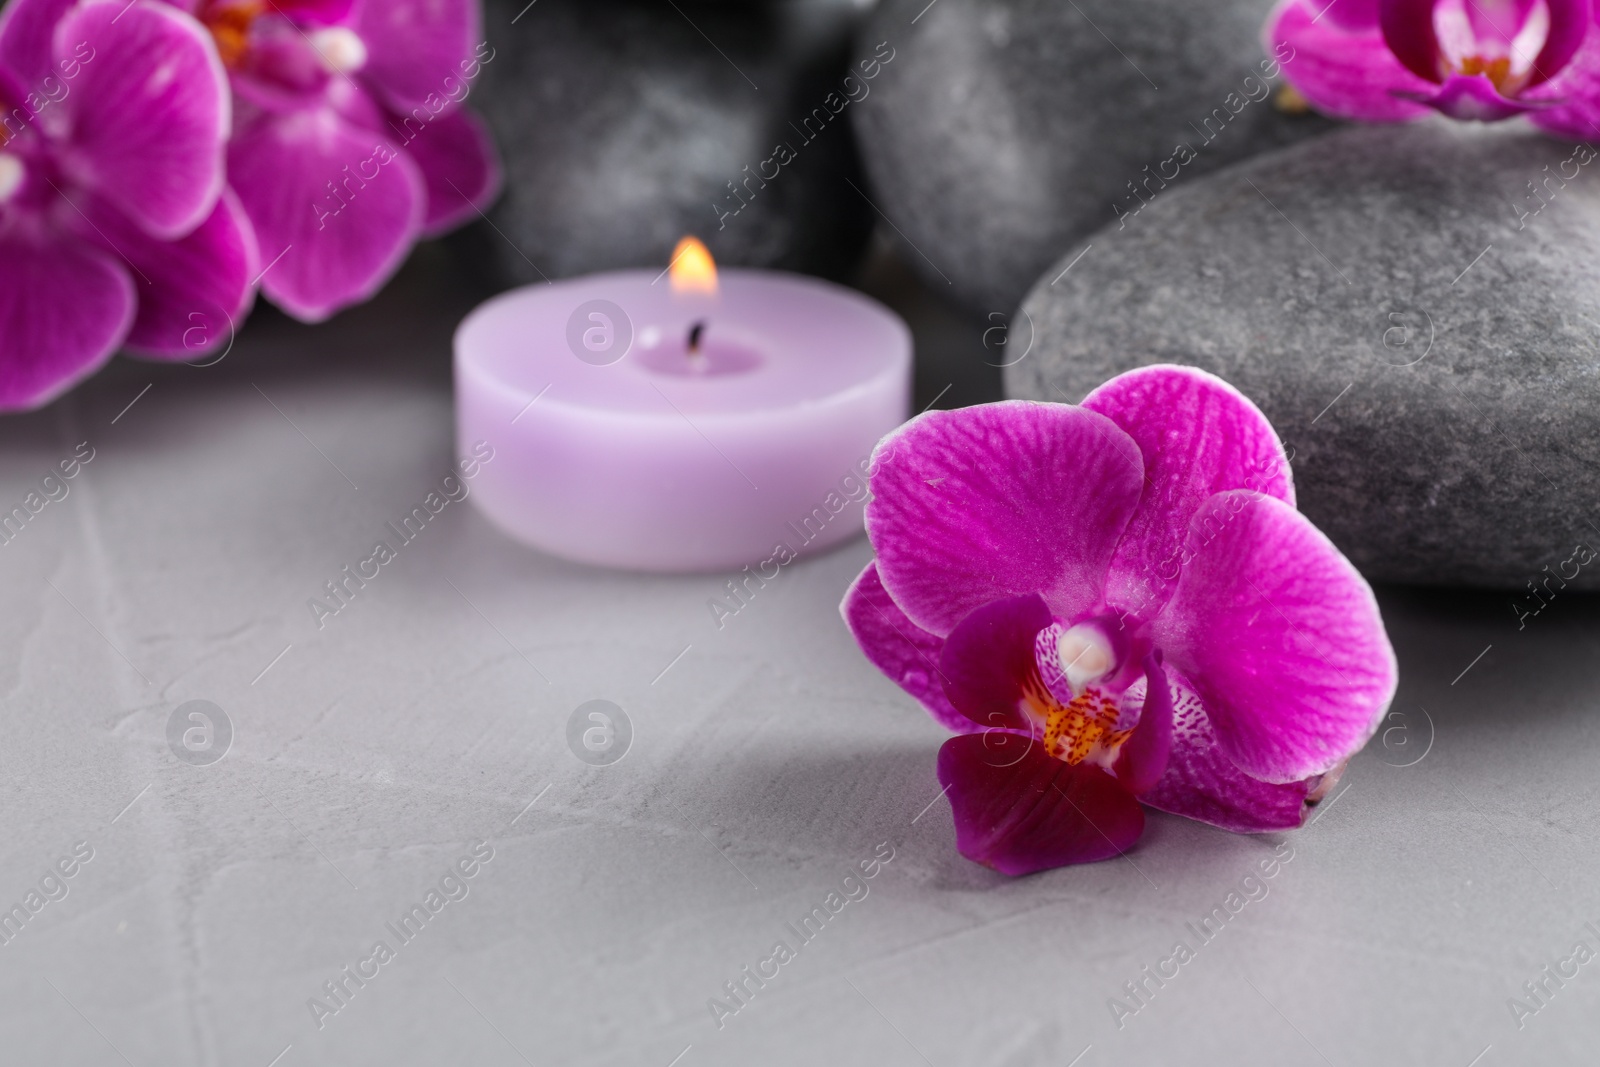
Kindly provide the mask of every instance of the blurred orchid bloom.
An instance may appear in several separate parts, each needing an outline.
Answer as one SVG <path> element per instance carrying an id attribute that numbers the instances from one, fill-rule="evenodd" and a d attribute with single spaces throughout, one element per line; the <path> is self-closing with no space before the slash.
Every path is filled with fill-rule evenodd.
<path id="1" fill-rule="evenodd" d="M 191 358 L 228 341 L 223 322 L 248 308 L 257 264 L 254 238 L 243 211 L 224 185 L 224 148 L 231 120 L 226 80 L 208 36 L 192 18 L 149 0 L 71 4 L 48 0 L 15 0 L 0 16 L 0 411 L 42 406 L 91 373 L 122 346 L 159 358 Z"/>
<path id="2" fill-rule="evenodd" d="M 319 321 L 374 294 L 398 268 L 418 238 L 443 233 L 471 217 L 498 193 L 500 167 L 485 125 L 462 104 L 480 70 L 494 55 L 482 39 L 479 0 L 168 0 L 192 14 L 210 31 L 231 81 L 238 120 L 228 154 L 228 177 L 255 229 L 266 266 L 261 288 L 275 304 L 302 321 Z"/>
<path id="3" fill-rule="evenodd" d="M 1600 36 L 1590 0 L 1283 0 L 1268 20 L 1264 36 L 1268 49 L 1293 48 L 1292 58 L 1283 63 L 1285 78 L 1312 106 L 1332 116 L 1368 122 L 1403 121 L 1436 111 L 1456 119 L 1495 121 L 1523 114 L 1546 131 L 1576 139 L 1600 135 Z"/>

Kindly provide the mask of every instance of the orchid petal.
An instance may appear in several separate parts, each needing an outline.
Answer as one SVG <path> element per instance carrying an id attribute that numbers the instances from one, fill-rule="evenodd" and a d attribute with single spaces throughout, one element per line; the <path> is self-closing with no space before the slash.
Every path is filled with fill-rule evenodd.
<path id="1" fill-rule="evenodd" d="M 268 0 L 268 5 L 277 13 L 297 22 L 319 25 L 332 25 L 344 22 L 349 19 L 355 6 L 354 0 Z M 375 0 L 380 4 L 393 4 L 397 0 Z"/>
<path id="2" fill-rule="evenodd" d="M 1583 46 L 1557 78 L 1539 87 L 1530 97 L 1549 104 L 1548 108 L 1529 114 L 1529 121 L 1548 132 L 1577 141 L 1589 141 L 1600 137 L 1600 32 L 1596 32 Z"/>
<path id="3" fill-rule="evenodd" d="M 921 415 L 885 438 L 874 454 L 873 498 L 866 507 L 866 526 L 878 556 L 879 575 L 894 600 L 922 629 L 944 636 L 972 611 L 997 600 L 1039 592 L 1055 615 L 1074 619 L 1100 606 L 1106 570 L 1139 497 L 1144 475 L 1138 448 L 1110 419 L 1078 407 L 1017 400 Z"/>
<path id="4" fill-rule="evenodd" d="M 1379 21 L 1383 38 L 1389 49 L 1402 65 L 1421 78 L 1436 83 L 1442 79 L 1442 50 L 1434 22 L 1434 10 L 1439 0 L 1379 0 Z"/>
<path id="5" fill-rule="evenodd" d="M 72 93 L 62 102 L 71 114 L 70 151 L 65 156 L 71 175 L 125 212 L 155 237 L 172 238 L 187 234 L 210 215 L 223 184 L 223 145 L 231 123 L 227 80 L 210 38 L 194 20 L 162 4 L 88 3 L 69 11 L 55 30 L 55 53 L 64 60 L 84 41 L 94 49 L 93 59 L 83 62 Z"/>
<path id="6" fill-rule="evenodd" d="M 955 627 L 944 642 L 939 664 L 939 677 L 950 704 L 978 726 L 1029 731 L 1033 727 L 1021 708 L 1026 683 L 1037 671 L 1035 663 L 1035 636 L 1052 622 L 1051 612 L 1039 595 L 1033 594 L 992 602 L 972 612 Z"/>
<path id="7" fill-rule="evenodd" d="M 491 136 L 482 119 L 467 109 L 463 108 L 437 118 L 414 133 L 404 146 L 421 171 L 427 190 L 427 213 L 423 230 L 425 237 L 442 234 L 477 216 L 499 193 L 502 177 L 499 161 Z M 398 120 L 393 128 L 402 129 Z"/>
<path id="8" fill-rule="evenodd" d="M 18 135 L 23 127 L 31 123 L 37 112 L 27 104 L 28 91 L 25 83 L 4 66 L 0 64 L 0 124 L 0 135 L 8 139 Z"/>
<path id="9" fill-rule="evenodd" d="M 136 296 L 127 272 L 109 255 L 75 240 L 27 240 L 14 232 L 0 237 L 0 410 L 26 410 L 44 405 L 99 368 L 117 349 L 134 319 Z"/>
<path id="10" fill-rule="evenodd" d="M 1418 77 L 1399 63 L 1375 27 L 1343 29 L 1333 23 L 1331 14 L 1319 20 L 1315 0 L 1283 0 L 1268 21 L 1264 44 L 1271 53 L 1291 57 L 1282 64 L 1283 76 L 1315 109 L 1331 116 L 1365 122 L 1392 122 L 1420 118 L 1428 113 L 1425 106 L 1395 97 L 1390 89 L 1397 88 L 1423 92 L 1431 91 L 1433 83 Z M 1349 0 L 1340 0 L 1334 11 Z"/>
<path id="11" fill-rule="evenodd" d="M 254 297 L 253 279 L 260 269 L 254 232 L 235 195 L 226 189 L 209 218 L 185 238 L 170 242 L 154 240 L 113 211 L 91 205 L 86 208 L 93 225 L 81 236 L 100 243 L 129 262 L 138 284 L 138 314 L 124 344 L 142 354 L 159 359 L 191 360 L 230 343 Z"/>
<path id="12" fill-rule="evenodd" d="M 1087 763 L 1073 766 L 1044 754 L 1037 741 L 1024 735 L 987 731 L 953 738 L 941 746 L 937 768 L 939 781 L 946 787 L 953 810 L 958 848 L 962 855 L 1006 875 L 1018 876 L 1069 864 L 1093 862 L 1120 855 L 1136 843 L 1144 828 L 1144 813 L 1137 800 L 1100 767 Z"/>
<path id="13" fill-rule="evenodd" d="M 869 563 L 848 590 L 841 605 L 841 615 L 869 661 L 893 681 L 922 704 L 939 724 L 956 733 L 971 732 L 978 727 L 949 703 L 938 677 L 939 663 L 944 640 L 914 625 L 891 599 L 879 579 L 876 563 Z"/>
<path id="14" fill-rule="evenodd" d="M 52 68 L 52 42 L 56 25 L 77 0 L 11 0 L 0 13 L 0 65 L 25 85 L 39 85 L 47 78 L 57 73 Z"/>
<path id="15" fill-rule="evenodd" d="M 263 110 L 282 111 L 314 106 L 335 93 L 353 97 L 362 95 L 360 89 L 341 75 L 336 75 L 303 26 L 286 18 L 258 18 L 252 26 L 248 49 L 234 61 L 233 91 L 242 99 Z"/>
<path id="16" fill-rule="evenodd" d="M 1292 829 L 1304 822 L 1310 783 L 1303 780 L 1274 785 L 1248 776 L 1223 752 L 1203 702 L 1183 678 L 1173 673 L 1167 679 L 1174 706 L 1172 748 L 1165 770 L 1152 789 L 1139 795 L 1142 802 L 1161 811 L 1201 821 L 1231 831 L 1248 833 Z"/>
<path id="17" fill-rule="evenodd" d="M 1378 0 L 1326 0 L 1326 5 L 1318 12 L 1317 21 L 1325 18 L 1347 31 L 1356 32 L 1378 29 Z"/>
<path id="18" fill-rule="evenodd" d="M 354 28 L 367 46 L 368 58 L 360 76 L 393 111 L 410 114 L 414 108 L 429 106 L 429 100 L 437 101 L 447 112 L 464 99 L 469 89 L 468 72 L 476 69 L 474 48 L 481 42 L 481 14 L 477 0 L 412 0 L 408 1 L 367 2 L 359 7 Z"/>
<path id="19" fill-rule="evenodd" d="M 1591 27 L 1594 20 L 1593 0 L 1545 0 L 1549 16 L 1549 25 L 1543 45 L 1533 61 L 1527 86 L 1532 87 L 1545 83 L 1565 69 L 1588 40 L 1597 35 Z M 1513 8 L 1521 8 L 1522 19 L 1515 21 L 1518 29 L 1527 16 L 1527 8 L 1532 8 L 1532 0 L 1516 0 Z M 1474 0 L 1468 7 L 1474 11 L 1488 0 Z M 1515 31 L 1508 36 L 1515 38 Z"/>
<path id="20" fill-rule="evenodd" d="M 384 137 L 348 123 L 330 110 L 320 109 L 264 117 L 234 138 L 229 155 L 230 179 L 255 228 L 263 261 L 270 265 L 261 288 L 279 307 L 304 322 L 322 321 L 344 306 L 367 299 L 399 268 L 421 228 L 425 198 L 422 179 L 411 159 Z"/>
<path id="21" fill-rule="evenodd" d="M 1139 796 L 1153 788 L 1162 777 L 1168 763 L 1173 742 L 1173 703 L 1165 672 L 1152 653 L 1145 661 L 1146 693 L 1136 728 L 1121 748 L 1113 767 L 1116 777 L 1134 795 Z"/>
<path id="22" fill-rule="evenodd" d="M 1166 602 L 1178 579 L 1180 559 L 1192 518 L 1212 495 L 1230 489 L 1250 488 L 1294 505 L 1294 493 L 1288 459 L 1269 421 L 1251 401 L 1224 380 L 1195 368 L 1156 364 L 1125 373 L 1099 387 L 1083 400 L 1084 407 L 1109 417 L 1138 445 L 1144 465 L 1145 484 L 1140 502 L 1113 560 L 1107 594 L 1108 602 L 1145 619 L 1153 617 Z"/>
<path id="23" fill-rule="evenodd" d="M 1397 667 L 1372 590 L 1346 558 L 1305 517 L 1278 499 L 1237 489 L 1217 495 L 1193 520 L 1186 552 L 1190 557 L 1167 609 L 1154 623 L 1154 638 L 1174 667 L 1190 679 L 1209 712 L 1222 750 L 1248 775 L 1270 782 L 1286 783 L 1324 773 L 1359 749 L 1374 731 L 1397 685 Z"/>
<path id="24" fill-rule="evenodd" d="M 1463 5 L 1466 18 L 1474 36 L 1482 41 L 1508 43 L 1518 35 L 1538 0 L 1466 0 Z"/>

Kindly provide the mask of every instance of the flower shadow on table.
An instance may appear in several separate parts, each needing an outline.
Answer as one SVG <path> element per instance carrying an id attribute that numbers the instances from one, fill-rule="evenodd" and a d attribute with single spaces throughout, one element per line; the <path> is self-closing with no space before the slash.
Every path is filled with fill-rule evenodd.
<path id="1" fill-rule="evenodd" d="M 1391 714 L 1354 763 L 1348 778 L 1410 773 L 1410 760 L 1432 749 L 1434 762 L 1424 773 L 1459 773 L 1477 764 L 1476 774 L 1514 773 L 1501 745 L 1508 709 L 1515 708 L 1519 723 L 1554 740 L 1586 728 L 1600 699 L 1600 673 L 1591 668 L 1595 649 L 1600 646 L 1600 595 L 1565 590 L 1520 630 L 1509 591 L 1387 586 L 1377 590 L 1401 663 L 1401 684 Z M 955 850 L 950 811 L 933 774 L 937 742 L 851 750 L 841 742 L 797 752 L 753 750 L 720 764 L 717 777 L 703 786 L 702 810 L 760 812 L 735 831 L 779 841 L 808 867 L 827 857 L 844 864 L 885 836 L 901 850 L 899 871 L 934 889 L 963 892 L 1004 886 L 1013 882 L 964 859 Z M 1158 882 L 1177 865 L 1187 870 L 1211 855 L 1226 864 L 1239 847 L 1296 839 L 1296 833 L 1255 835 L 1243 840 L 1191 821 L 1150 812 L 1144 837 L 1126 857 Z M 1113 860 L 1081 874 L 1055 872 L 1021 881 L 1094 886 L 1108 880 L 1143 887 L 1146 879 L 1125 862 Z"/>
<path id="2" fill-rule="evenodd" d="M 1068 884 L 1090 886 L 1144 881 L 1136 869 L 1117 862 L 1065 869 L 1019 880 L 1004 876 L 968 860 L 957 852 L 950 808 L 933 773 L 939 745 L 934 737 L 929 743 L 854 750 L 840 748 L 791 754 L 750 752 L 720 768 L 717 778 L 699 785 L 695 801 L 684 801 L 684 812 L 756 812 L 738 825 L 722 825 L 734 838 L 751 837 L 775 843 L 796 866 L 812 870 L 851 866 L 884 840 L 894 844 L 897 855 L 890 869 L 930 890 L 963 893 L 1013 886 Z M 1127 853 L 1134 861 L 1177 845 L 1187 852 L 1204 845 L 1191 840 L 1196 834 L 1214 838 L 1220 852 L 1232 852 L 1231 834 L 1152 812 L 1144 839 Z M 1264 835 L 1262 841 L 1277 841 L 1279 835 Z"/>

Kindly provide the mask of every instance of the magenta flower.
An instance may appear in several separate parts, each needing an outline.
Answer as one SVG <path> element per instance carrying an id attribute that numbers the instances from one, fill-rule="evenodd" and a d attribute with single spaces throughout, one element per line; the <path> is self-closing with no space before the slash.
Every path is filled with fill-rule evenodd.
<path id="1" fill-rule="evenodd" d="M 190 358 L 227 341 L 226 319 L 249 304 L 255 243 L 236 201 L 223 194 L 223 150 L 230 114 L 225 82 L 208 38 L 194 21 L 160 5 L 141 1 L 73 4 L 52 0 L 14 0 L 0 16 L 0 410 L 28 409 L 44 404 L 99 367 L 122 345 L 158 358 Z"/>
<path id="2" fill-rule="evenodd" d="M 485 125 L 460 105 L 490 52 L 481 42 L 478 0 L 168 0 L 194 13 L 211 32 L 232 84 L 238 116 L 228 156 L 229 180 L 254 226 L 268 270 L 261 286 L 271 301 L 301 320 L 317 321 L 370 296 L 397 270 L 417 238 L 444 232 L 474 215 L 498 190 L 499 168 Z"/>
<path id="3" fill-rule="evenodd" d="M 1333 116 L 1368 122 L 1399 121 L 1419 117 L 1432 109 L 1454 118 L 1495 121 L 1523 114 L 1548 131 L 1575 138 L 1600 134 L 1600 38 L 1590 0 L 1333 0 L 1282 0 L 1267 22 L 1266 46 L 1284 57 L 1284 76 L 1315 108 Z"/>
<path id="4" fill-rule="evenodd" d="M 843 599 L 842 614 L 869 659 L 956 734 L 939 751 L 938 774 L 954 809 L 958 847 L 964 856 L 1009 875 L 1113 857 L 1134 844 L 1144 827 L 1142 804 L 1244 833 L 1295 827 L 1374 731 L 1395 690 L 1398 669 L 1374 597 L 1356 570 L 1295 507 L 1288 462 L 1265 416 L 1226 382 L 1189 367 L 1153 366 L 1118 376 L 1077 406 L 1014 401 L 922 415 L 883 440 L 875 454 L 866 524 L 877 554 Z"/>

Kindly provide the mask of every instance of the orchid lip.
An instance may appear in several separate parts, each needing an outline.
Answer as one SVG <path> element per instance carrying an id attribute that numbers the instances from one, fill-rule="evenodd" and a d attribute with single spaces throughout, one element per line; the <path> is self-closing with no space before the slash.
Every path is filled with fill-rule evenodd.
<path id="1" fill-rule="evenodd" d="M 26 169 L 21 159 L 13 154 L 0 152 L 0 204 L 8 202 L 20 191 L 26 178 Z"/>
<path id="2" fill-rule="evenodd" d="M 1559 102 L 1555 100 L 1532 101 L 1503 95 L 1485 74 L 1466 75 L 1456 74 L 1449 77 L 1437 91 L 1428 94 L 1399 89 L 1391 90 L 1394 96 L 1424 104 L 1451 118 L 1491 122 L 1556 106 Z"/>
<path id="3" fill-rule="evenodd" d="M 1130 633 L 1114 629 L 1107 618 L 1094 616 L 1069 625 L 1059 620 L 1041 630 L 1034 639 L 1032 672 L 1022 691 L 1022 711 L 1042 740 L 1045 754 L 1074 765 L 1087 761 L 1110 769 L 1139 722 L 1138 700 L 1128 701 L 1128 687 L 1146 675 L 1144 660 L 1149 640 L 1136 625 Z"/>

